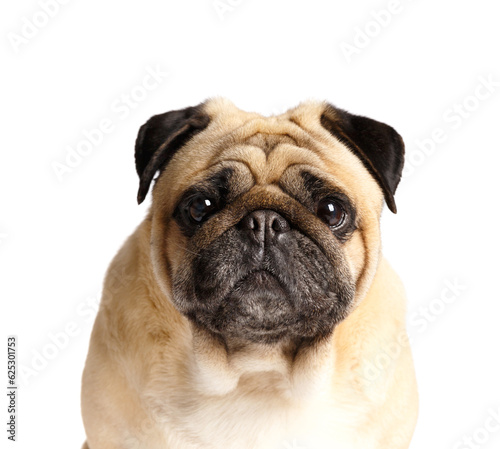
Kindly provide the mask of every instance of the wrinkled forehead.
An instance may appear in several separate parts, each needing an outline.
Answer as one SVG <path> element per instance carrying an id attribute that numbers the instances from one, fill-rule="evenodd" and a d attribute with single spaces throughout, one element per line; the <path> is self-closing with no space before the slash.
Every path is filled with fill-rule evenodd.
<path id="1" fill-rule="evenodd" d="M 257 185 L 276 184 L 289 167 L 299 165 L 308 165 L 324 171 L 328 171 L 328 161 L 324 159 L 319 148 L 315 146 L 313 140 L 299 129 L 293 129 L 296 125 L 273 121 L 270 126 L 265 119 L 257 119 L 247 123 L 215 144 L 213 152 L 209 162 L 211 166 L 224 161 L 236 161 L 244 164 L 252 174 Z"/>
<path id="2" fill-rule="evenodd" d="M 324 178 L 331 184 L 336 186 L 350 196 L 356 204 L 364 197 L 374 197 L 373 206 L 380 209 L 382 201 L 380 190 L 360 161 L 347 147 L 324 130 L 319 123 L 319 112 L 311 111 L 294 114 L 294 110 L 279 116 L 265 117 L 256 114 L 235 110 L 212 111 L 208 108 L 212 119 L 208 128 L 197 136 L 176 154 L 165 170 L 159 181 L 163 184 L 168 182 L 173 190 L 169 196 L 177 198 L 182 192 L 214 171 L 219 165 L 234 162 L 236 167 L 245 167 L 251 174 L 256 185 L 266 185 L 277 184 L 287 170 L 301 166 L 322 173 Z"/>

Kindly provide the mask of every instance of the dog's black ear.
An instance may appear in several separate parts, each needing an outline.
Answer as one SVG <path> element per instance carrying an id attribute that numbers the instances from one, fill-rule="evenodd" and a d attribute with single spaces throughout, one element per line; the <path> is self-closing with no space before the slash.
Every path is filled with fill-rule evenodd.
<path id="1" fill-rule="evenodd" d="M 355 154 L 359 157 L 364 165 L 381 187 L 388 207 L 393 213 L 397 212 L 394 196 L 397 187 L 401 178 L 404 161 L 404 144 L 402 138 L 392 127 L 372 119 L 351 114 L 328 104 L 321 116 L 321 125 L 342 142 Z"/>
<path id="2" fill-rule="evenodd" d="M 136 169 L 140 179 L 140 183 L 137 198 L 139 205 L 144 200 L 149 190 L 151 183 L 156 172 L 163 169 L 171 159 L 177 150 L 181 148 L 192 137 L 206 128 L 210 122 L 210 118 L 204 111 L 204 103 L 200 105 L 153 116 L 140 128 L 135 145 L 135 157 Z"/>

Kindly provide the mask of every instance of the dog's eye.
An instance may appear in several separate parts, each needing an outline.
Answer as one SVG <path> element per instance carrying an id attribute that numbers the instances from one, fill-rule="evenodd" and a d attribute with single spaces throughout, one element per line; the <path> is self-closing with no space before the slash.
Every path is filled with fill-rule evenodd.
<path id="1" fill-rule="evenodd" d="M 333 199 L 329 198 L 325 198 L 318 203 L 316 211 L 317 216 L 326 223 L 329 227 L 337 227 L 341 225 L 344 221 L 345 217 L 345 212 L 343 208 L 339 202 Z"/>
<path id="2" fill-rule="evenodd" d="M 212 213 L 215 209 L 215 202 L 212 200 L 202 195 L 197 195 L 190 201 L 188 205 L 188 210 L 189 216 L 194 222 L 200 223 Z"/>

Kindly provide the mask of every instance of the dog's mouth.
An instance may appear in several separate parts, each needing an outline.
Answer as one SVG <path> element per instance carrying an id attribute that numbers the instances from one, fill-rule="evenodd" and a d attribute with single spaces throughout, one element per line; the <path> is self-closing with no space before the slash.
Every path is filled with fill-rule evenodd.
<path id="1" fill-rule="evenodd" d="M 283 321 L 289 321 L 294 309 L 293 303 L 290 293 L 277 276 L 265 269 L 260 269 L 251 271 L 240 279 L 229 293 L 221 302 L 218 312 L 218 317 L 224 317 L 226 331 L 230 328 L 235 330 L 244 327 L 263 334 L 269 334 L 280 330 Z"/>
<path id="2" fill-rule="evenodd" d="M 286 288 L 276 275 L 264 268 L 259 268 L 261 269 L 252 270 L 240 279 L 236 284 L 232 291 L 244 289 L 246 284 L 252 289 L 254 289 L 255 293 L 272 291 L 278 293 L 282 293 L 285 298 L 287 295 Z"/>
<path id="3" fill-rule="evenodd" d="M 297 231 L 291 230 L 285 242 L 259 250 L 242 240 L 236 229 L 232 228 L 193 259 L 188 270 L 183 270 L 174 282 L 174 300 L 179 309 L 197 325 L 223 338 L 263 343 L 272 343 L 283 339 L 314 338 L 329 335 L 337 323 L 344 318 L 353 296 L 353 287 L 342 265 L 341 255 L 334 265 L 313 241 Z"/>
<path id="4" fill-rule="evenodd" d="M 313 338 L 326 335 L 330 333 L 342 314 L 343 300 L 331 286 L 310 277 L 306 279 L 310 281 L 297 283 L 297 279 L 289 279 L 285 273 L 260 267 L 246 272 L 220 295 L 220 291 L 208 289 L 199 292 L 204 294 L 193 302 L 187 315 L 195 324 L 225 339 L 269 344 L 297 338 Z"/>

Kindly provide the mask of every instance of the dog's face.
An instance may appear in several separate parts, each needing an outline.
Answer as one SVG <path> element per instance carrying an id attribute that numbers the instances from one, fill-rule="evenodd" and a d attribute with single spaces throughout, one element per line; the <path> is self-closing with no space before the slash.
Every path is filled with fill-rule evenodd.
<path id="1" fill-rule="evenodd" d="M 152 221 L 152 259 L 157 281 L 179 311 L 197 327 L 225 341 L 266 343 L 315 340 L 330 335 L 335 326 L 349 314 L 368 289 L 377 266 L 380 249 L 379 219 L 384 197 L 391 210 L 396 211 L 393 196 L 401 175 L 404 149 L 400 136 L 390 127 L 374 120 L 356 116 L 322 103 L 304 104 L 280 116 L 268 118 L 240 111 L 226 100 L 213 100 L 196 107 L 155 116 L 141 128 L 136 145 L 136 165 L 140 177 L 139 202 L 144 199 L 154 175 L 160 170 L 153 192 Z"/>

